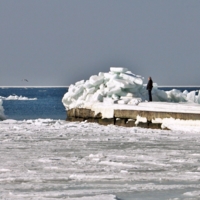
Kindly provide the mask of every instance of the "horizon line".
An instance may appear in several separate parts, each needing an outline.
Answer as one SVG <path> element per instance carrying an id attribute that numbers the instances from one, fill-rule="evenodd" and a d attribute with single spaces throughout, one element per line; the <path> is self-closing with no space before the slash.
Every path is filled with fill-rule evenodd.
<path id="1" fill-rule="evenodd" d="M 0 86 L 0 88 L 10 88 L 8 87 L 12 88 L 10 87 L 15 88 L 42 88 L 55 87 L 70 87 L 68 86 Z"/>
<path id="2" fill-rule="evenodd" d="M 160 85 L 156 87 L 200 87 L 200 85 L 170 85 L 172 86 L 168 85 Z"/>
<path id="3" fill-rule="evenodd" d="M 61 87 L 65 88 L 64 87 L 68 88 L 70 86 L 0 86 L 0 88 L 60 88 L 58 87 L 63 88 Z M 160 86 L 156 86 L 159 87 L 200 87 L 200 85 L 158 85 Z"/>

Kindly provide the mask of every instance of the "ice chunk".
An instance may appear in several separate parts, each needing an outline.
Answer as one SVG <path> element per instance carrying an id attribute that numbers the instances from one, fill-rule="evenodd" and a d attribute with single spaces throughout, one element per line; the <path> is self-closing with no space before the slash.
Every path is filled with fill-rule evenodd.
<path id="1" fill-rule="evenodd" d="M 106 83 L 107 87 L 110 88 L 110 89 L 115 87 L 116 89 L 116 87 L 125 89 L 126 88 L 132 88 L 132 86 L 128 81 L 121 79 L 113 79 Z"/>
<path id="2" fill-rule="evenodd" d="M 83 92 L 84 88 L 83 86 L 79 87 L 76 87 L 74 91 L 71 95 L 71 98 L 77 99 Z"/>
<path id="3" fill-rule="evenodd" d="M 103 102 L 106 104 L 114 104 L 114 100 L 110 98 L 106 97 L 104 99 L 103 97 Z"/>
<path id="4" fill-rule="evenodd" d="M 147 118 L 146 117 L 142 117 L 138 115 L 137 115 L 135 124 L 138 125 L 140 122 L 145 123 L 147 122 Z"/>
<path id="5" fill-rule="evenodd" d="M 76 86 L 80 86 L 84 84 L 84 82 L 86 81 L 82 80 L 75 83 Z"/>
<path id="6" fill-rule="evenodd" d="M 128 69 L 127 68 L 115 67 L 110 67 L 110 71 L 112 72 L 119 73 L 124 73 L 128 71 Z"/>
<path id="7" fill-rule="evenodd" d="M 112 97 L 113 100 L 118 100 L 119 98 L 119 96 L 115 94 L 113 94 Z"/>
<path id="8" fill-rule="evenodd" d="M 132 99 L 130 98 L 123 98 L 119 100 L 118 99 L 118 104 L 128 104 L 128 102 Z"/>
<path id="9" fill-rule="evenodd" d="M 170 91 L 168 91 L 166 92 L 168 96 L 169 99 L 173 102 L 185 102 L 186 101 L 186 97 L 185 94 L 183 94 L 180 90 L 174 89 Z"/>
<path id="10" fill-rule="evenodd" d="M 90 88 L 85 89 L 87 90 L 87 94 L 93 94 L 96 90 L 96 88 L 94 87 Z"/>
<path id="11" fill-rule="evenodd" d="M 166 92 L 162 90 L 159 90 L 153 89 L 154 95 L 153 94 L 155 100 L 155 96 L 156 97 L 158 101 L 169 101 L 168 96 Z"/>
<path id="12" fill-rule="evenodd" d="M 116 87 L 116 86 L 113 81 L 113 80 L 114 79 L 110 80 L 106 83 L 106 88 L 107 86 L 108 90 L 112 90 L 111 89 Z"/>
<path id="13" fill-rule="evenodd" d="M 89 82 L 91 84 L 94 86 L 97 86 L 101 84 L 101 82 L 102 84 L 104 80 L 104 76 L 100 76 L 94 75 L 90 77 Z"/>
<path id="14" fill-rule="evenodd" d="M 78 100 L 85 100 L 88 94 L 89 93 L 85 90 L 84 90 L 82 95 L 79 96 Z"/>
<path id="15" fill-rule="evenodd" d="M 104 73 L 103 72 L 99 72 L 98 76 L 103 76 L 104 78 Z"/>
<path id="16" fill-rule="evenodd" d="M 107 96 L 112 96 L 114 94 L 121 96 L 122 95 L 120 95 L 122 91 L 121 88 L 115 87 L 117 88 L 114 88 L 109 91 L 108 90 Z"/>
<path id="17" fill-rule="evenodd" d="M 69 105 L 73 102 L 71 98 L 65 98 L 65 95 L 62 100 L 62 102 L 67 109 Z"/>
<path id="18" fill-rule="evenodd" d="M 87 101 L 85 102 L 89 102 L 93 100 L 92 99 L 93 94 L 88 94 L 85 99 Z"/>
<path id="19" fill-rule="evenodd" d="M 84 84 L 84 88 L 89 88 L 94 87 L 92 84 L 91 85 L 88 79 Z"/>
<path id="20" fill-rule="evenodd" d="M 195 91 L 192 91 L 188 93 L 187 96 L 187 101 L 191 102 L 195 102 Z"/>
<path id="21" fill-rule="evenodd" d="M 131 99 L 128 103 L 130 105 L 138 105 L 141 101 L 142 103 L 142 99 L 140 98 L 135 98 Z"/>
<path id="22" fill-rule="evenodd" d="M 113 78 L 118 78 L 119 77 L 118 74 L 112 73 L 108 72 L 110 73 L 104 73 L 104 76 L 105 80 L 109 81 L 110 80 L 115 79 Z"/>
<path id="23" fill-rule="evenodd" d="M 122 89 L 131 88 L 133 87 L 131 83 L 129 81 L 121 79 L 113 79 L 114 84 L 118 86 L 119 87 L 124 88 Z"/>
<path id="24" fill-rule="evenodd" d="M 133 93 L 129 93 L 129 92 L 125 95 L 128 97 L 133 97 L 134 96 Z"/>
<path id="25" fill-rule="evenodd" d="M 102 90 L 103 91 L 105 89 L 105 85 L 103 84 L 102 83 L 99 87 L 101 91 Z"/>
<path id="26" fill-rule="evenodd" d="M 134 74 L 125 73 L 121 73 L 120 76 L 122 78 L 129 81 L 131 82 L 129 83 L 141 85 L 143 84 L 143 78 L 139 76 L 134 75 Z"/>
<path id="27" fill-rule="evenodd" d="M 197 103 L 200 104 L 200 90 L 199 90 L 197 98 Z"/>
<path id="28" fill-rule="evenodd" d="M 101 93 L 99 92 L 95 92 L 97 93 L 93 94 L 92 99 L 93 102 L 103 102 L 103 97 Z"/>

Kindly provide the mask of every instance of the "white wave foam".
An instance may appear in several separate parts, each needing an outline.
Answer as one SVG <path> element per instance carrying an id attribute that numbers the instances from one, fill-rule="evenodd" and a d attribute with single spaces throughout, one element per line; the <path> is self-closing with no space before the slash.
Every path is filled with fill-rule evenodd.
<path id="1" fill-rule="evenodd" d="M 0 99 L 5 100 L 37 100 L 37 98 L 32 98 L 24 97 L 20 95 L 20 96 L 15 95 L 11 95 L 7 97 L 0 96 Z"/>

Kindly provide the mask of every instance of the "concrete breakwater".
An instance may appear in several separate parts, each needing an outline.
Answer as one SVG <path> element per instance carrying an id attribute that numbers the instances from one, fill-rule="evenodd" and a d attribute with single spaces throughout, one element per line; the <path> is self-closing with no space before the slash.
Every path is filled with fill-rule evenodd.
<path id="1" fill-rule="evenodd" d="M 153 102 L 147 102 L 148 94 L 144 82 L 144 78 L 131 72 L 127 68 L 111 67 L 109 72 L 99 72 L 99 74 L 91 76 L 88 80 L 82 80 L 70 85 L 68 91 L 64 96 L 62 100 L 64 106 L 67 111 L 68 121 L 82 121 L 95 122 L 106 125 L 111 124 L 129 127 L 136 126 L 151 128 L 167 128 L 172 129 L 175 127 L 174 122 L 177 127 L 183 126 L 183 124 L 187 126 L 191 125 L 200 128 L 200 92 L 196 95 L 197 91 L 192 91 L 190 92 L 186 91 L 182 92 L 176 89 L 169 91 L 159 90 L 155 82 L 152 92 Z"/>
<path id="2" fill-rule="evenodd" d="M 87 120 L 87 122 L 94 122 L 98 123 L 102 125 L 107 125 L 111 124 L 121 126 L 128 127 L 132 127 L 136 126 L 146 128 L 158 129 L 162 128 L 162 122 L 160 122 L 164 119 L 171 119 L 169 118 L 184 120 L 200 120 L 200 113 L 193 113 L 187 112 L 187 113 L 175 111 L 158 111 L 140 110 L 136 110 L 130 109 L 132 110 L 124 109 L 114 109 L 113 116 L 112 118 L 103 118 L 101 112 L 96 113 L 92 110 L 87 108 L 74 108 L 67 111 L 67 120 L 70 121 L 83 121 Z M 158 119 L 160 120 L 155 120 Z"/>

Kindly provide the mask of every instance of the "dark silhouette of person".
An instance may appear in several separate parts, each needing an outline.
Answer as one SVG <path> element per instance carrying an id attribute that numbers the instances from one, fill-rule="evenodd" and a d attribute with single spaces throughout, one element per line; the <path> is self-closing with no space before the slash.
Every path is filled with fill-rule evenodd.
<path id="1" fill-rule="evenodd" d="M 153 87 L 153 81 L 151 77 L 150 78 L 149 76 L 147 85 L 146 89 L 148 90 L 149 100 L 150 101 L 152 101 L 152 96 L 151 92 Z"/>

